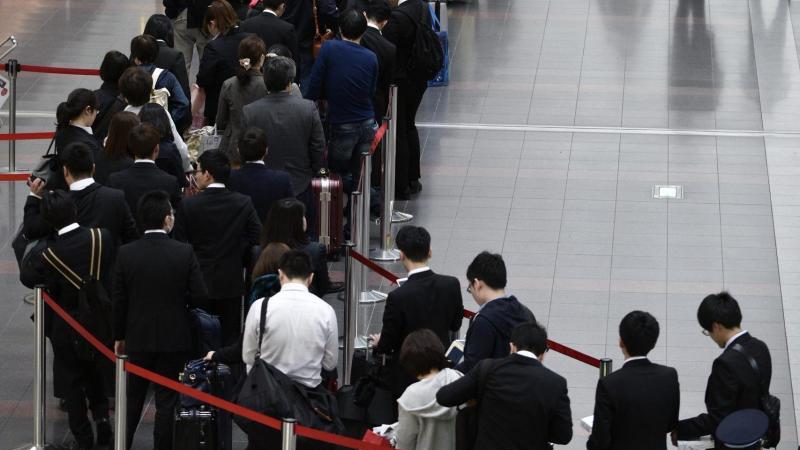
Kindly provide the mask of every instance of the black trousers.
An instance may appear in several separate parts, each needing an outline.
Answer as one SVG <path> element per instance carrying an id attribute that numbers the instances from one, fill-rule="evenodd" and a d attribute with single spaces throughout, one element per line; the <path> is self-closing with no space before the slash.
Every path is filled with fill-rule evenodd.
<path id="1" fill-rule="evenodd" d="M 405 79 L 398 82 L 398 106 L 397 129 L 396 172 L 395 188 L 396 192 L 403 192 L 407 190 L 410 182 L 416 181 L 421 177 L 420 162 L 421 152 L 419 135 L 415 122 L 417 113 L 427 87 L 427 80 Z"/>
<path id="2" fill-rule="evenodd" d="M 156 412 L 155 417 L 153 450 L 172 450 L 173 442 L 173 423 L 174 411 L 179 397 L 178 393 L 154 383 Z M 131 363 L 135 364 L 173 380 L 176 380 L 187 359 L 186 353 L 180 352 L 129 352 L 128 356 Z M 136 375 L 130 375 L 127 388 L 128 403 L 127 408 L 127 425 L 126 448 L 130 448 L 141 417 L 150 382 Z"/>
<path id="3" fill-rule="evenodd" d="M 242 298 L 237 296 L 237 298 L 211 299 L 208 303 L 208 312 L 219 317 L 221 328 L 223 346 L 231 345 L 237 341 L 241 333 Z"/>

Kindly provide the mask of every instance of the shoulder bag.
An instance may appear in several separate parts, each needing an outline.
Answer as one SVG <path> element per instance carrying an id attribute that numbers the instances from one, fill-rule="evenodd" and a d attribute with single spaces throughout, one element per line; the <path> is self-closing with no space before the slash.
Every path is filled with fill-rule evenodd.
<path id="1" fill-rule="evenodd" d="M 763 439 L 762 447 L 766 448 L 776 448 L 780 440 L 781 433 L 780 424 L 780 399 L 770 394 L 766 386 L 766 382 L 762 377 L 756 360 L 746 352 L 746 350 L 738 343 L 730 347 L 741 354 L 746 358 L 756 374 L 757 378 L 760 380 L 760 397 L 761 409 L 767 416 L 769 420 L 769 424 L 767 432 Z"/>
<path id="2" fill-rule="evenodd" d="M 55 139 L 55 135 L 51 140 L 45 153 L 36 164 L 32 172 L 32 177 L 42 179 L 46 184 L 53 176 L 55 174 L 59 173 L 62 169 L 60 157 L 57 153 L 51 153 Z"/>
<path id="3" fill-rule="evenodd" d="M 317 0 L 313 0 L 313 15 L 315 27 L 315 34 L 313 39 L 312 48 L 312 53 L 314 58 L 316 58 L 321 49 L 322 45 L 328 40 L 332 39 L 334 37 L 334 33 L 330 30 L 328 30 L 323 34 L 320 33 L 319 21 L 319 17 L 317 5 Z"/>

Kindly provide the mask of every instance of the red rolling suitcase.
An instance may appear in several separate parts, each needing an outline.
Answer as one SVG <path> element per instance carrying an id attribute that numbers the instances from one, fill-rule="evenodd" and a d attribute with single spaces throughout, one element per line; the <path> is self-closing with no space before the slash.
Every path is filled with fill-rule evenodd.
<path id="1" fill-rule="evenodd" d="M 338 257 L 343 241 L 343 206 L 344 194 L 342 181 L 340 175 L 324 172 L 321 177 L 313 178 L 311 184 L 317 209 L 315 229 L 318 241 L 326 247 L 329 257 Z"/>

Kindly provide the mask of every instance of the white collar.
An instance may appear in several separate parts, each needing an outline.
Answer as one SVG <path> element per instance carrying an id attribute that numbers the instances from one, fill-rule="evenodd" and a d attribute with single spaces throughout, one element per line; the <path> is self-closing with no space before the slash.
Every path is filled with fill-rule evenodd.
<path id="1" fill-rule="evenodd" d="M 647 359 L 647 356 L 634 356 L 625 359 L 622 365 L 624 366 L 626 364 L 631 361 L 646 359 Z"/>
<path id="2" fill-rule="evenodd" d="M 155 164 L 155 162 L 154 160 L 145 158 L 146 159 L 137 159 L 133 162 L 136 163 L 148 163 Z"/>
<path id="3" fill-rule="evenodd" d="M 131 112 L 135 114 L 138 114 L 142 108 L 144 106 L 142 105 L 138 106 L 134 106 L 129 104 L 124 109 L 125 112 Z"/>
<path id="4" fill-rule="evenodd" d="M 166 44 L 166 41 L 162 39 L 157 39 L 156 38 L 157 42 L 164 43 Z"/>
<path id="5" fill-rule="evenodd" d="M 91 127 L 87 127 L 79 125 L 72 123 L 69 124 L 73 126 L 79 128 L 87 132 L 88 134 L 93 135 L 93 131 L 92 131 Z"/>
<path id="6" fill-rule="evenodd" d="M 62 228 L 58 230 L 58 235 L 60 236 L 74 230 L 79 228 L 81 226 L 76 222 Z"/>
<path id="7" fill-rule="evenodd" d="M 167 234 L 167 232 L 165 230 L 161 229 L 150 229 L 144 231 L 144 234 L 159 233 Z"/>
<path id="8" fill-rule="evenodd" d="M 408 277 L 409 277 L 415 274 L 420 273 L 431 270 L 428 266 L 424 266 L 424 267 L 417 268 L 412 270 L 408 272 Z"/>
<path id="9" fill-rule="evenodd" d="M 727 349 L 731 344 L 734 341 L 740 337 L 748 332 L 747 330 L 743 330 L 730 338 L 729 338 L 725 345 L 724 349 Z"/>
<path id="10" fill-rule="evenodd" d="M 277 13 L 267 8 L 265 8 L 262 13 L 265 14 L 269 13 L 276 17 L 277 17 Z"/>
<path id="11" fill-rule="evenodd" d="M 368 22 L 368 27 L 375 29 L 380 33 L 382 34 L 381 29 L 375 24 L 369 21 Z"/>
<path id="12" fill-rule="evenodd" d="M 525 350 L 520 350 L 522 351 L 517 351 L 516 354 L 522 356 L 534 359 L 534 360 L 538 360 L 538 359 L 535 354 L 529 351 Z"/>
<path id="13" fill-rule="evenodd" d="M 223 183 L 216 183 L 216 182 L 208 185 L 207 188 L 224 188 L 227 186 Z"/>
<path id="14" fill-rule="evenodd" d="M 256 160 L 252 161 L 246 161 L 246 163 L 250 163 L 255 164 L 265 165 L 265 162 L 262 160 Z"/>
<path id="15" fill-rule="evenodd" d="M 281 291 L 287 290 L 288 291 L 302 291 L 309 292 L 309 291 L 308 287 L 304 284 L 300 283 L 289 282 L 281 286 Z"/>
<path id="16" fill-rule="evenodd" d="M 399 0 L 398 5 L 398 6 L 401 5 L 407 1 L 408 0 Z"/>
<path id="17" fill-rule="evenodd" d="M 96 181 L 91 177 L 83 179 L 74 182 L 69 186 L 71 191 L 80 191 L 93 184 Z"/>

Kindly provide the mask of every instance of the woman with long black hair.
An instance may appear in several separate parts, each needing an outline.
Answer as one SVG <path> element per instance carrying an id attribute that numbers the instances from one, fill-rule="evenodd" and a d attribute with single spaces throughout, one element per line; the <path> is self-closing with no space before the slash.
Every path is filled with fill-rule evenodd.
<path id="1" fill-rule="evenodd" d="M 56 111 L 57 125 L 54 141 L 56 155 L 60 155 L 64 148 L 70 144 L 77 142 L 84 143 L 92 149 L 95 156 L 102 151 L 100 145 L 94 136 L 91 127 L 94 122 L 99 110 L 99 103 L 95 94 L 91 90 L 80 88 L 70 93 L 66 101 L 59 104 Z M 62 189 L 66 190 L 68 188 L 59 164 L 59 170 L 54 173 L 47 182 L 46 186 L 48 190 Z"/>

